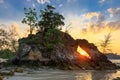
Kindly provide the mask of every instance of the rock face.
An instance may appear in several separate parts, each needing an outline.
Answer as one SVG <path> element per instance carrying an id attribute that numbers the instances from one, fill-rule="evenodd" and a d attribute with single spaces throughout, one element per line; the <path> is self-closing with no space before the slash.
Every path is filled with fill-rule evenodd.
<path id="1" fill-rule="evenodd" d="M 23 60 L 39 60 L 42 56 L 41 57 L 41 52 L 39 50 L 35 45 L 21 44 L 20 43 L 20 47 L 23 47 L 21 48 L 20 48 L 18 54 L 17 53 L 17 58 Z"/>
<path id="2" fill-rule="evenodd" d="M 89 43 L 88 41 L 84 39 L 80 39 L 74 40 L 69 34 L 62 32 L 61 33 L 61 37 L 63 41 L 62 43 L 55 44 L 53 49 L 49 50 L 50 49 L 46 49 L 46 47 L 40 44 L 44 42 L 44 40 L 41 40 L 44 38 L 43 33 L 38 33 L 35 35 L 30 35 L 26 38 L 20 39 L 19 42 L 19 50 L 16 56 L 13 60 L 13 63 L 16 64 L 20 64 L 25 65 L 25 63 L 23 62 L 30 63 L 32 65 L 36 65 L 35 63 L 36 61 L 38 66 L 40 63 L 40 67 L 42 65 L 52 66 L 64 69 L 113 69 L 117 68 L 117 66 L 109 61 L 105 55 L 101 53 L 93 43 Z M 77 51 L 77 47 L 79 46 L 85 51 L 89 54 L 90 58 L 86 57 L 82 55 L 78 52 Z M 30 39 L 32 40 L 28 42 L 24 42 L 28 40 Z M 35 38 L 36 36 L 40 38 Z M 31 63 L 32 62 L 34 63 Z"/>
<path id="3" fill-rule="evenodd" d="M 107 57 L 98 50 L 96 46 L 92 43 L 89 43 L 87 40 L 83 39 L 84 40 L 77 39 L 76 41 L 80 47 L 86 51 L 91 57 L 92 60 L 95 61 L 107 61 Z"/>

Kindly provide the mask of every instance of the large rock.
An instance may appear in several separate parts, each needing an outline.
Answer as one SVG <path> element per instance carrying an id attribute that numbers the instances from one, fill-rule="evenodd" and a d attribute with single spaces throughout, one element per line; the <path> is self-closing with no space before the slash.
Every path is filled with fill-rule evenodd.
<path id="1" fill-rule="evenodd" d="M 60 66 L 59 67 L 59 68 L 64 67 L 64 69 L 112 69 L 117 68 L 115 64 L 111 63 L 104 54 L 101 53 L 93 43 L 89 43 L 88 41 L 84 39 L 80 39 L 74 40 L 69 34 L 62 32 L 61 33 L 61 37 L 63 41 L 62 43 L 58 44 L 54 44 L 54 48 L 53 49 L 49 51 L 45 46 L 42 46 L 42 43 L 44 43 L 44 40 L 41 40 L 45 38 L 44 37 L 42 31 L 41 33 L 36 33 L 38 34 L 30 36 L 26 38 L 24 38 L 19 40 L 19 49 L 17 54 L 14 60 L 13 61 L 14 64 L 16 64 L 20 61 L 24 66 L 25 64 L 21 62 L 28 61 L 36 61 L 40 63 L 45 63 L 41 65 L 57 66 L 56 67 Z M 77 51 L 78 46 L 79 46 L 85 51 L 89 54 L 90 58 L 83 56 L 78 52 Z M 28 42 L 24 42 L 28 40 L 30 39 L 32 40 Z M 34 38 L 37 36 L 39 38 Z M 32 65 L 31 62 L 30 64 Z"/>
<path id="2" fill-rule="evenodd" d="M 24 44 L 20 44 L 20 47 L 23 47 L 18 49 L 20 50 L 19 51 L 17 55 L 17 58 L 23 60 L 40 60 L 42 57 L 42 55 L 40 51 L 37 46 L 33 45 Z"/>

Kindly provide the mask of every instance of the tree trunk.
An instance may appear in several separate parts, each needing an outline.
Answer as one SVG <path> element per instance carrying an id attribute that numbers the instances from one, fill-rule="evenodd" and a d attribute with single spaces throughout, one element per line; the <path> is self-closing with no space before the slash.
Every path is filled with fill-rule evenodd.
<path id="1" fill-rule="evenodd" d="M 31 24 L 30 26 L 30 33 L 31 35 L 33 30 Z"/>

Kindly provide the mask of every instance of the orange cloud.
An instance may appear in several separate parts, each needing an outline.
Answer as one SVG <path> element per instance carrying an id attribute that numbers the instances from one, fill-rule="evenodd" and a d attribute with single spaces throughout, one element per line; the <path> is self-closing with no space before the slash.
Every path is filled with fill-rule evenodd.
<path id="1" fill-rule="evenodd" d="M 86 14 L 86 19 L 93 19 L 91 18 L 96 17 L 97 18 L 97 22 L 101 22 L 105 20 L 103 19 L 105 19 L 103 14 L 96 12 L 90 12 Z"/>
<path id="2" fill-rule="evenodd" d="M 95 12 L 91 12 L 87 14 L 86 17 L 86 18 L 91 19 L 93 17 L 98 17 L 99 15 L 99 13 Z"/>
<path id="3" fill-rule="evenodd" d="M 19 35 L 20 33 L 20 26 L 15 22 L 14 21 L 11 25 L 11 27 L 15 28 L 16 31 Z"/>
<path id="4" fill-rule="evenodd" d="M 97 44 L 101 41 L 99 40 L 103 40 L 104 39 L 104 35 L 108 34 L 110 32 L 112 33 L 112 37 L 113 41 L 111 42 L 114 43 L 110 46 L 112 46 L 112 51 L 115 52 L 119 53 L 120 52 L 120 48 L 119 50 L 120 45 L 116 45 L 119 44 L 120 36 L 119 38 L 120 30 L 120 19 L 116 20 L 112 19 L 112 21 L 109 20 L 109 16 L 108 18 L 106 15 L 96 12 L 89 12 L 89 13 L 82 15 L 84 14 L 80 15 L 71 15 L 67 16 L 66 22 L 69 23 L 71 23 L 70 27 L 72 27 L 70 31 L 70 33 L 75 39 L 78 38 L 82 39 L 86 39 L 90 42 Z M 96 17 L 94 21 L 93 18 L 93 17 Z M 111 14 L 110 12 L 109 14 Z M 114 16 L 113 18 L 115 18 Z M 86 21 L 87 20 L 89 21 Z"/>

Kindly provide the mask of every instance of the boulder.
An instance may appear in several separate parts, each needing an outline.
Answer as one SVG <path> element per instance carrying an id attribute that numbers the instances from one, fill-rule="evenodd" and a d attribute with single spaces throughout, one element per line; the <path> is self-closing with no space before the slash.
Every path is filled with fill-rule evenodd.
<path id="1" fill-rule="evenodd" d="M 35 63 L 42 65 L 52 66 L 62 68 L 60 67 L 67 69 L 111 69 L 116 68 L 116 65 L 110 62 L 104 54 L 100 52 L 96 46 L 93 43 L 89 43 L 88 41 L 84 39 L 80 39 L 74 40 L 69 34 L 62 32 L 60 32 L 60 36 L 62 40 L 62 42 L 57 44 L 51 41 L 51 43 L 45 42 L 46 38 L 47 37 L 42 35 L 44 34 L 41 32 L 35 35 L 29 36 L 26 38 L 20 39 L 19 42 L 19 48 L 18 52 L 16 56 L 13 60 L 14 65 L 15 64 L 18 64 L 20 61 L 20 64 L 25 65 L 24 61 L 31 64 L 32 66 Z M 77 50 L 78 46 L 79 46 L 85 51 L 89 54 L 90 58 L 87 57 L 80 54 Z M 52 39 L 54 36 L 50 38 Z M 47 48 L 46 46 L 47 44 Z M 27 41 L 29 42 L 26 42 Z M 34 63 L 31 63 L 32 62 Z M 108 66 L 110 67 L 107 67 Z"/>
<path id="2" fill-rule="evenodd" d="M 14 76 L 15 72 L 12 70 L 8 72 L 0 71 L 0 75 L 3 76 Z"/>
<path id="3" fill-rule="evenodd" d="M 3 80 L 3 76 L 0 76 L 0 80 Z"/>
<path id="4" fill-rule="evenodd" d="M 114 78 L 113 80 L 120 80 L 120 77 L 116 77 L 118 78 Z"/>
<path id="5" fill-rule="evenodd" d="M 24 68 L 20 67 L 18 67 L 14 69 L 14 72 L 23 73 L 24 72 Z"/>

